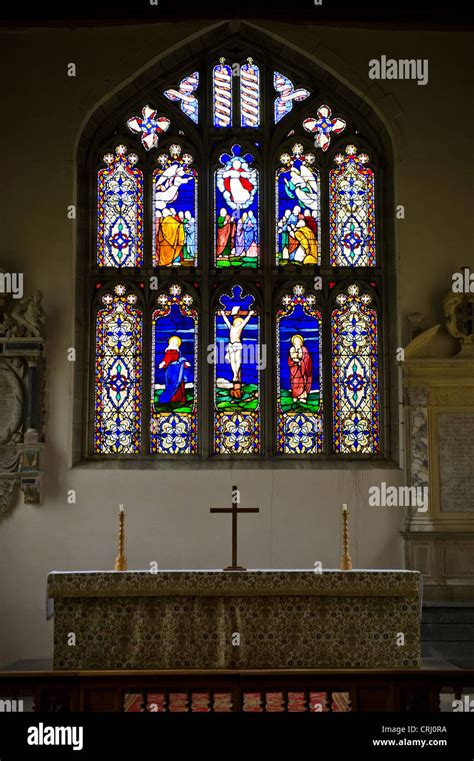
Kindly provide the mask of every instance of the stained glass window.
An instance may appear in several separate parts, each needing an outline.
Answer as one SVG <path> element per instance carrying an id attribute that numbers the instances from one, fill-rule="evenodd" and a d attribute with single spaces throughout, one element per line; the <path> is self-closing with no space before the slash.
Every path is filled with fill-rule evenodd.
<path id="1" fill-rule="evenodd" d="M 197 223 L 198 216 L 197 201 L 197 171 L 192 167 L 193 157 L 186 151 L 183 155 L 181 145 L 174 144 L 170 146 L 168 154 L 160 154 L 157 159 L 159 166 L 153 173 L 153 203 L 155 219 L 153 239 L 153 266 L 183 266 L 196 265 L 198 256 L 197 247 L 198 236 Z"/>
<path id="2" fill-rule="evenodd" d="M 349 286 L 346 293 L 339 293 L 336 298 L 337 305 L 332 314 L 332 364 L 334 449 L 337 453 L 354 454 L 371 454 L 380 452 L 378 371 L 377 312 L 371 305 L 372 297 L 368 292 L 361 292 L 357 284 Z"/>
<path id="3" fill-rule="evenodd" d="M 304 119 L 303 124 L 304 129 L 314 135 L 314 144 L 316 148 L 320 148 L 323 152 L 327 151 L 331 143 L 331 137 L 338 134 L 344 130 L 347 122 L 339 117 L 332 116 L 332 109 L 323 103 L 317 110 L 317 118 L 311 117 Z"/>
<path id="4" fill-rule="evenodd" d="M 221 166 L 216 170 L 215 181 L 215 212 L 216 216 L 215 235 L 216 267 L 240 266 L 247 267 L 257 267 L 259 259 L 259 180 L 258 169 L 252 166 L 254 158 L 252 154 L 243 152 L 240 145 L 233 145 L 230 153 L 225 153 L 220 156 Z"/>
<path id="5" fill-rule="evenodd" d="M 259 317 L 254 305 L 254 297 L 250 294 L 246 294 L 242 286 L 236 285 L 227 293 L 221 295 L 218 308 L 215 313 L 215 339 L 208 359 L 214 367 L 214 450 L 216 454 L 237 455 L 245 455 L 259 453 L 261 444 L 260 397 L 260 374 L 265 362 L 260 341 L 260 330 Z"/>
<path id="6" fill-rule="evenodd" d="M 254 63 L 252 58 L 249 57 L 247 63 L 241 67 L 240 72 L 241 127 L 258 127 L 260 123 L 260 74 L 259 67 Z"/>
<path id="7" fill-rule="evenodd" d="M 383 356 L 385 287 L 383 254 L 390 249 L 389 223 L 376 228 L 375 203 L 383 214 L 389 171 L 382 183 L 375 180 L 383 150 L 371 140 L 374 126 L 364 128 L 364 115 L 341 96 L 343 89 L 309 83 L 305 68 L 274 68 L 274 58 L 261 46 L 253 50 L 233 39 L 225 46 L 226 58 L 200 53 L 157 79 L 148 92 L 137 91 L 111 123 L 110 133 L 97 129 L 97 142 L 90 152 L 88 193 L 93 205 L 86 246 L 90 266 L 88 290 L 95 295 L 87 317 L 92 335 L 89 363 L 96 373 L 89 386 L 94 392 L 87 418 L 87 456 L 138 458 L 177 464 L 232 460 L 286 462 L 382 456 L 385 452 L 381 434 L 382 380 L 378 358 Z"/>
<path id="8" fill-rule="evenodd" d="M 293 145 L 292 152 L 282 154 L 280 158 L 281 166 L 276 173 L 276 225 L 277 265 L 291 263 L 316 265 L 320 263 L 320 194 L 319 171 L 314 167 L 315 157 L 313 153 L 304 151 L 302 144 L 297 143 Z"/>
<path id="9" fill-rule="evenodd" d="M 158 146 L 160 136 L 168 130 L 170 125 L 170 120 L 166 117 L 157 115 L 157 110 L 147 104 L 141 110 L 141 116 L 134 116 L 127 121 L 127 126 L 132 133 L 140 136 L 140 142 L 147 152 Z"/>
<path id="10" fill-rule="evenodd" d="M 213 123 L 215 127 L 228 127 L 232 125 L 232 70 L 230 66 L 225 63 L 225 58 L 221 58 L 219 64 L 214 67 L 213 72 Z"/>
<path id="11" fill-rule="evenodd" d="M 95 423 L 94 452 L 104 454 L 135 454 L 140 452 L 141 432 L 142 339 L 142 312 L 137 306 L 137 297 L 135 293 L 127 291 L 125 285 L 117 284 L 112 292 L 107 291 L 101 298 L 101 306 L 98 310 L 96 321 L 95 402 Z"/>
<path id="12" fill-rule="evenodd" d="M 282 305 L 276 316 L 277 376 L 277 451 L 282 454 L 301 455 L 321 453 L 323 446 L 322 383 L 322 316 L 314 293 L 306 295 L 303 285 L 295 285 L 292 294 L 285 294 L 282 299 Z"/>
<path id="13" fill-rule="evenodd" d="M 375 221 L 374 176 L 372 169 L 366 166 L 370 158 L 364 153 L 357 155 L 357 148 L 353 145 L 348 145 L 345 150 L 345 155 L 337 154 L 334 159 L 338 167 L 330 171 L 330 230 L 331 266 L 375 266 Z"/>
<path id="14" fill-rule="evenodd" d="M 191 74 L 183 78 L 180 83 L 178 89 L 171 88 L 164 91 L 165 97 L 174 102 L 179 102 L 181 111 L 195 123 L 197 124 L 199 120 L 199 102 L 195 92 L 199 83 L 199 72 L 195 71 Z"/>
<path id="15" fill-rule="evenodd" d="M 179 285 L 173 284 L 168 291 L 157 296 L 157 304 L 152 315 L 152 381 L 151 452 L 166 455 L 193 454 L 197 452 L 197 423 L 198 315 L 191 295 L 184 293 Z"/>
<path id="16" fill-rule="evenodd" d="M 302 101 L 310 96 L 310 92 L 304 88 L 296 88 L 291 80 L 280 72 L 274 71 L 274 88 L 278 93 L 274 103 L 274 118 L 275 124 L 291 112 L 294 102 Z"/>
<path id="17" fill-rule="evenodd" d="M 109 153 L 102 157 L 108 168 L 98 170 L 98 226 L 97 259 L 99 266 L 108 267 L 130 267 L 141 266 L 143 259 L 143 175 L 141 170 L 135 167 L 139 157 L 133 153 L 127 154 L 127 148 L 120 144 L 115 150 L 115 155 Z"/>

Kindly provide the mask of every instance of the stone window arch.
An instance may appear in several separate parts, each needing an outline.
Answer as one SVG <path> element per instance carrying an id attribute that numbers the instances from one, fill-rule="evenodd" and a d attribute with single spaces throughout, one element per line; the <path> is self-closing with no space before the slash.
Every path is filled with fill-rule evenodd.
<path id="1" fill-rule="evenodd" d="M 372 108 L 319 65 L 250 25 L 225 24 L 161 58 L 92 115 L 81 137 L 78 150 L 79 209 L 76 329 L 80 355 L 75 376 L 74 461 L 112 463 L 120 467 L 224 467 L 237 462 L 249 467 L 330 467 L 346 461 L 388 461 L 396 449 L 397 387 L 395 373 L 388 373 L 395 346 L 395 269 L 393 253 L 393 158 L 387 130 Z M 247 207 L 246 190 L 219 227 L 217 202 L 233 198 L 226 190 L 227 177 L 220 177 L 222 193 L 215 177 L 243 156 L 247 196 L 258 181 L 257 200 Z M 170 206 L 156 180 L 169 166 L 186 180 L 182 186 L 190 189 L 181 216 L 162 222 Z M 227 345 L 240 343 L 222 332 L 249 315 L 239 351 L 249 351 L 236 372 Z M 231 71 L 219 107 L 230 105 L 216 124 L 216 67 Z M 107 192 L 122 211 L 106 215 L 101 200 Z M 246 249 L 243 229 L 251 207 L 257 232 L 249 230 Z M 196 224 L 194 240 L 182 217 Z M 257 74 L 245 91 L 249 71 Z M 166 345 L 165 336 L 179 339 Z M 105 333 L 111 345 L 104 351 Z"/>

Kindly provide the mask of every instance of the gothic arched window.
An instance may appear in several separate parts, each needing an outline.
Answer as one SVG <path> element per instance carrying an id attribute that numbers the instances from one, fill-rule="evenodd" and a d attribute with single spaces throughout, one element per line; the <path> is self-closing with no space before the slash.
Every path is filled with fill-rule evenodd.
<path id="1" fill-rule="evenodd" d="M 209 52 L 157 79 L 145 94 L 136 95 L 101 129 L 90 158 L 92 224 L 87 279 L 90 295 L 91 375 L 89 382 L 91 409 L 87 446 L 89 457 L 187 461 L 262 460 L 294 462 L 347 458 L 380 458 L 387 453 L 384 444 L 382 350 L 384 339 L 385 247 L 380 210 L 385 207 L 385 182 L 380 178 L 383 153 L 363 115 L 296 68 L 291 68 L 258 47 L 248 49 L 234 42 L 221 51 Z"/>

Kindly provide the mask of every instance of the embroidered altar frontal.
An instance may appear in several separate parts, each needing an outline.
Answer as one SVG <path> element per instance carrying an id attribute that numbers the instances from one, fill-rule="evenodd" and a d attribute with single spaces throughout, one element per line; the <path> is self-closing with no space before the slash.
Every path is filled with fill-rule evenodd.
<path id="1" fill-rule="evenodd" d="M 54 572 L 48 575 L 48 599 L 54 601 L 54 669 L 176 669 L 415 668 L 420 666 L 421 578 L 417 571 L 334 571 L 282 570 L 233 572 L 203 571 Z M 75 633 L 75 645 L 71 645 L 71 633 Z"/>

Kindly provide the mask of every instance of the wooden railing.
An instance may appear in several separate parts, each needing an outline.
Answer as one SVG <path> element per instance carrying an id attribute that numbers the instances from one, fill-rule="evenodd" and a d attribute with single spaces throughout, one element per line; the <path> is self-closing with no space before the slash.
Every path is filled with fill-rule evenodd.
<path id="1" fill-rule="evenodd" d="M 389 711 L 439 712 L 441 691 L 451 693 L 451 698 L 459 700 L 463 693 L 474 695 L 474 670 L 447 670 L 365 671 L 106 671 L 0 672 L 0 699 L 18 700 L 32 696 L 34 711 L 121 712 L 127 710 L 158 711 L 207 711 L 211 712 L 230 711 L 287 711 L 323 712 L 335 710 L 346 710 L 358 712 Z"/>

